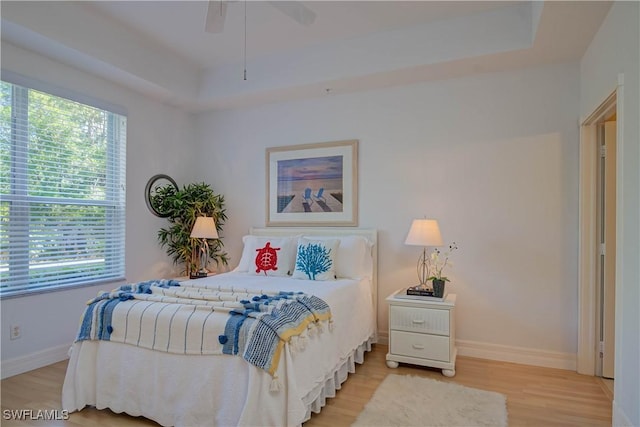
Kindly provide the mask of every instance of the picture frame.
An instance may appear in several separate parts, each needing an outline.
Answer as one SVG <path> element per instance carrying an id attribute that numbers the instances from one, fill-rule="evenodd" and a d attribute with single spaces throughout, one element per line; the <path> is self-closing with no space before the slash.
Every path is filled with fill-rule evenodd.
<path id="1" fill-rule="evenodd" d="M 358 184 L 357 180 L 358 140 L 345 140 L 343 141 L 326 142 L 266 148 L 266 226 L 358 226 Z"/>

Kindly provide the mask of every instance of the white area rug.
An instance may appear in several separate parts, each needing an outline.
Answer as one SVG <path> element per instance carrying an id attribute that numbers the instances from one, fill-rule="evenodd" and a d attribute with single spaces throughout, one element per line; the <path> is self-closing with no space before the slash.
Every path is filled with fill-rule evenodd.
<path id="1" fill-rule="evenodd" d="M 502 394 L 470 388 L 456 384 L 433 380 L 414 376 L 388 375 L 378 388 L 375 393 L 353 425 L 358 426 L 501 426 L 507 426 L 506 398 Z"/>

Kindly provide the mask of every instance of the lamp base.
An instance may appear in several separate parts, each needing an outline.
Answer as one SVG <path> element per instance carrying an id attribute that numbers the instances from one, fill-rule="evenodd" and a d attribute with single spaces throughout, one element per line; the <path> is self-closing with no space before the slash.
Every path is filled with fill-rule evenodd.
<path id="1" fill-rule="evenodd" d="M 426 251 L 426 246 L 418 260 L 417 267 L 417 272 L 420 285 L 423 289 L 428 287 L 427 283 L 429 275 L 429 268 L 428 259 Z"/>

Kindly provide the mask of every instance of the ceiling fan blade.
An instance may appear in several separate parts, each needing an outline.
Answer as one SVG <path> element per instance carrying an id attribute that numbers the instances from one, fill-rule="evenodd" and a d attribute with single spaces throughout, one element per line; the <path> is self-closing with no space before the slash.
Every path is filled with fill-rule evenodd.
<path id="1" fill-rule="evenodd" d="M 298 1 L 268 1 L 271 5 L 286 15 L 290 17 L 302 25 L 307 26 L 311 25 L 315 20 L 316 14 L 300 2 Z"/>
<path id="2" fill-rule="evenodd" d="M 205 28 L 205 32 L 215 33 L 219 33 L 223 31 L 224 27 L 225 17 L 226 19 L 227 2 L 223 0 L 209 0 L 208 5 Z"/>

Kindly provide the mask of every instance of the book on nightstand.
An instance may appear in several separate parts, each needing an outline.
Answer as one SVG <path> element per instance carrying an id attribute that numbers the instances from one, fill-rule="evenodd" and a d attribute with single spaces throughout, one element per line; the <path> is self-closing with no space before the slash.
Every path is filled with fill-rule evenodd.
<path id="1" fill-rule="evenodd" d="M 445 300 L 447 296 L 447 292 L 441 297 L 435 297 L 432 289 L 425 289 L 418 285 L 407 288 L 404 292 L 399 292 L 394 296 L 397 298 L 406 299 L 410 299 L 425 300 L 432 301 L 441 302 Z"/>

